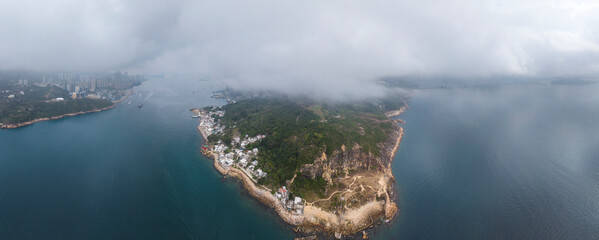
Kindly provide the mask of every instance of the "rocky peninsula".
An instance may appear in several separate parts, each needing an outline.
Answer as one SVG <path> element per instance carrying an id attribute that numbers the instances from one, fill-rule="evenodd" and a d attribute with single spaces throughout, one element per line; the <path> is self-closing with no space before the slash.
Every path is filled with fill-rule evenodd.
<path id="1" fill-rule="evenodd" d="M 334 106 L 310 103 L 267 99 L 250 99 L 219 107 L 209 107 L 191 110 L 201 118 L 198 128 L 205 140 L 202 152 L 214 159 L 214 167 L 223 174 L 239 178 L 250 194 L 275 210 L 284 221 L 294 226 L 296 231 L 304 233 L 324 233 L 338 237 L 357 234 L 370 227 L 393 218 L 398 211 L 393 190 L 394 178 L 390 166 L 403 136 L 403 129 L 399 126 L 400 120 L 389 118 L 398 115 L 407 109 L 407 105 L 401 105 L 398 109 L 389 111 L 375 104 Z"/>

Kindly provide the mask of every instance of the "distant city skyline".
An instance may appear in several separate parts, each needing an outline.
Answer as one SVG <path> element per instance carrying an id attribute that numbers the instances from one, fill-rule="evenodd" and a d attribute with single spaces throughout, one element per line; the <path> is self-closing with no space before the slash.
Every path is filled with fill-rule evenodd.
<path id="1" fill-rule="evenodd" d="M 110 99 L 115 100 L 120 98 L 123 94 L 121 91 L 140 84 L 142 81 L 146 80 L 144 76 L 140 75 L 130 75 L 126 72 L 115 72 L 94 73 L 86 72 L 36 72 L 14 73 L 9 74 L 0 72 L 0 81 L 5 81 L 12 82 L 23 87 L 35 86 L 44 87 L 52 85 L 68 91 L 72 99 L 81 98 Z M 1 98 L 3 95 L 15 97 L 13 96 L 21 90 L 6 90 L 0 88 L 4 94 L 0 94 Z"/>

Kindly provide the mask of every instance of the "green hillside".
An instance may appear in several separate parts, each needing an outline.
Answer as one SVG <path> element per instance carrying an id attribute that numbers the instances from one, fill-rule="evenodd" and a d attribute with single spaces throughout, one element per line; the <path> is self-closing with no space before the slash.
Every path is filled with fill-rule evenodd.
<path id="1" fill-rule="evenodd" d="M 5 96 L 0 97 L 0 123 L 7 124 L 16 124 L 36 119 L 57 116 L 64 114 L 103 108 L 110 106 L 114 103 L 108 100 L 90 99 L 85 98 L 72 100 L 67 91 L 56 86 L 40 87 L 34 86 L 32 87 L 26 87 L 18 90 L 23 91 L 23 94 L 14 94 L 14 98 L 9 98 Z M 66 100 L 59 102 L 49 101 L 60 97 Z"/>
<path id="2" fill-rule="evenodd" d="M 344 104 L 329 104 L 283 98 L 253 98 L 239 101 L 222 107 L 226 112 L 220 121 L 227 126 L 223 135 L 211 135 L 208 139 L 212 142 L 222 140 L 229 145 L 234 136 L 266 134 L 266 138 L 253 144 L 250 148 L 256 147 L 260 149 L 259 156 L 259 167 L 269 174 L 267 178 L 259 180 L 264 184 L 275 186 L 284 185 L 286 180 L 291 179 L 302 165 L 311 163 L 324 152 L 330 156 L 343 145 L 351 147 L 357 144 L 361 146 L 363 151 L 379 155 L 380 150 L 377 144 L 384 142 L 393 126 L 389 119 L 385 116 L 381 106 L 374 103 Z M 308 190 L 318 193 L 323 191 L 326 183 L 322 178 L 311 179 L 300 176 L 293 182 L 295 190 Z"/>

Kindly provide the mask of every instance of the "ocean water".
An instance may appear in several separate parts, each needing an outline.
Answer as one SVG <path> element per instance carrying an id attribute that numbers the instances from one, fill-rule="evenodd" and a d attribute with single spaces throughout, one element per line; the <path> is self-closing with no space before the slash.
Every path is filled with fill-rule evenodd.
<path id="1" fill-rule="evenodd" d="M 390 224 L 377 229 L 373 239 L 599 239 L 599 85 L 571 86 L 527 86 L 523 85 L 484 89 L 424 90 L 416 92 L 410 102 L 410 108 L 401 118 L 405 120 L 405 136 L 393 165 L 399 196 L 400 215 Z"/>
<path id="2" fill-rule="evenodd" d="M 211 92 L 222 87 L 218 83 L 179 79 L 149 81 L 136 88 L 136 93 L 113 110 L 98 113 L 39 123 L 19 129 L 0 131 L 0 239 L 291 239 L 296 235 L 272 212 L 247 195 L 236 180 L 223 177 L 213 169 L 211 161 L 200 154 L 201 136 L 195 129 L 198 120 L 190 118 L 189 108 L 223 104 L 222 100 L 208 98 Z M 392 222 L 370 231 L 371 239 L 599 239 L 599 93 L 597 85 L 581 86 L 509 86 L 491 89 L 419 90 L 411 98 L 410 108 L 401 118 L 406 120 L 404 140 L 393 164 L 400 209 L 400 213 Z M 147 98 L 143 108 L 136 107 Z"/>
<path id="3" fill-rule="evenodd" d="M 219 90 L 217 83 L 179 80 L 160 81 L 156 80 L 140 85 L 131 99 L 121 102 L 117 108 L 103 112 L 40 123 L 19 129 L 0 131 L 0 239 L 261 239 L 289 239 L 294 232 L 263 206 L 243 192 L 240 184 L 232 179 L 225 179 L 213 169 L 211 160 L 202 156 L 199 150 L 203 140 L 196 128 L 198 119 L 192 119 L 188 108 L 224 103 L 209 97 L 211 91 Z M 142 108 L 137 105 L 151 95 Z"/>

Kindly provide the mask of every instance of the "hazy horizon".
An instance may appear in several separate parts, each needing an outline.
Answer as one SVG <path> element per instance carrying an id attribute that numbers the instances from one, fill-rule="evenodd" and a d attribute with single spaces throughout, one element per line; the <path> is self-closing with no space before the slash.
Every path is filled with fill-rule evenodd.
<path id="1" fill-rule="evenodd" d="M 326 95 L 335 98 L 361 98 L 381 95 L 385 91 L 374 82 L 382 77 L 423 76 L 444 76 L 453 78 L 490 79 L 501 77 L 525 78 L 550 77 L 597 77 L 599 72 L 599 18 L 596 14 L 599 4 L 588 1 L 529 1 L 524 4 L 517 1 L 474 1 L 468 0 L 449 2 L 423 1 L 352 1 L 334 2 L 208 1 L 90 1 L 59 0 L 55 1 L 17 1 L 0 3 L 0 70 L 67 71 L 127 71 L 131 73 L 154 74 L 163 72 L 191 76 L 210 76 L 229 85 L 252 90 L 271 90 L 295 94 Z"/>

